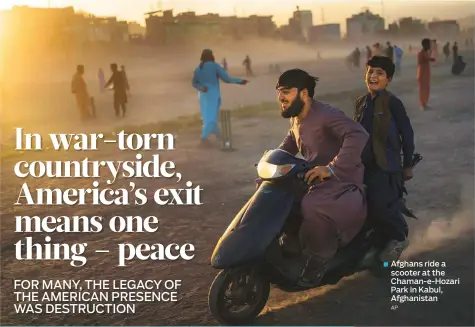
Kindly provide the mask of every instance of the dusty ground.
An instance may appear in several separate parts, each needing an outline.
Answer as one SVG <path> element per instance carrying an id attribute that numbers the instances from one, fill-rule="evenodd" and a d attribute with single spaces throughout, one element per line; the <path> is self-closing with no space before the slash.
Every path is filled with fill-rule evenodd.
<path id="1" fill-rule="evenodd" d="M 177 52 L 177 58 L 169 59 L 170 63 L 158 60 L 152 56 L 119 59 L 115 56 L 87 64 L 85 77 L 91 94 L 96 100 L 98 119 L 92 123 L 82 124 L 79 120 L 74 98 L 70 92 L 70 80 L 77 62 L 70 63 L 67 69 L 53 62 L 45 65 L 42 70 L 29 73 L 20 65 L 12 65 L 10 74 L 2 94 L 2 119 L 0 123 L 3 143 L 11 137 L 13 128 L 21 124 L 25 129 L 34 128 L 36 132 L 56 130 L 80 131 L 101 129 L 132 124 L 141 124 L 172 119 L 192 113 L 199 113 L 197 93 L 191 86 L 192 73 L 198 62 L 200 51 L 191 53 Z M 252 49 L 251 56 L 255 61 L 253 67 L 256 77 L 250 77 L 250 82 L 246 87 L 222 84 L 223 100 L 223 108 L 229 109 L 275 99 L 275 85 L 278 74 L 268 74 L 268 64 L 278 62 L 283 70 L 297 67 L 304 68 L 320 78 L 317 94 L 335 93 L 364 86 L 362 82 L 363 69 L 348 71 L 342 59 L 325 59 L 321 61 L 316 61 L 316 54 L 311 58 L 308 49 L 297 48 L 289 53 L 284 45 L 276 46 L 274 51 L 272 46 L 261 46 L 268 52 L 258 53 L 259 47 L 253 44 L 239 51 L 244 58 L 246 49 Z M 131 87 L 128 109 L 128 117 L 124 120 L 115 118 L 111 91 L 100 93 L 96 72 L 99 67 L 103 67 L 107 78 L 109 74 L 108 64 L 111 60 L 126 64 L 127 72 Z M 403 60 L 403 72 L 394 80 L 401 83 L 414 82 L 416 74 L 414 55 L 408 54 Z M 237 58 L 229 61 L 231 74 L 240 77 L 244 76 L 244 70 Z M 445 75 L 450 69 L 450 65 L 441 60 L 433 68 L 433 76 Z M 221 52 L 216 52 L 217 59 L 222 57 Z"/>
<path id="2" fill-rule="evenodd" d="M 175 151 L 160 154 L 162 158 L 172 159 L 183 176 L 181 187 L 188 180 L 203 187 L 203 205 L 194 207 L 159 207 L 149 204 L 142 207 L 60 207 L 12 208 L 22 182 L 12 176 L 12 166 L 19 157 L 2 160 L 1 197 L 2 325 L 205 325 L 216 324 L 207 309 L 207 291 L 216 271 L 209 267 L 209 257 L 216 242 L 230 220 L 253 192 L 254 166 L 263 151 L 279 144 L 288 128 L 288 122 L 278 116 L 277 107 L 275 112 L 245 119 L 233 120 L 233 134 L 237 151 L 229 153 L 212 150 L 204 152 L 195 148 L 197 131 L 179 134 Z M 431 100 L 433 110 L 421 113 L 417 108 L 417 94 L 408 90 L 414 87 L 413 70 L 408 73 L 407 80 L 395 84 L 393 91 L 400 90 L 415 129 L 417 150 L 425 158 L 417 168 L 415 179 L 409 183 L 409 205 L 419 214 L 420 222 L 411 221 L 411 235 L 413 242 L 407 253 L 414 260 L 447 260 L 449 274 L 462 279 L 462 286 L 447 287 L 439 303 L 404 305 L 394 312 L 390 311 L 388 281 L 374 279 L 363 274 L 350 277 L 334 287 L 291 295 L 273 290 L 267 308 L 256 324 L 265 325 L 473 325 L 473 272 L 474 245 L 473 240 L 473 107 L 473 70 L 470 77 L 447 77 L 447 81 L 434 83 Z M 20 276 L 25 279 L 115 279 L 130 278 L 183 279 L 184 283 L 179 303 L 139 304 L 136 315 L 56 315 L 52 316 L 16 315 L 12 312 L 11 280 Z M 85 268 L 70 268 L 66 262 L 41 262 L 25 264 L 14 259 L 14 243 L 26 235 L 14 234 L 14 215 L 102 215 L 109 218 L 114 215 L 156 215 L 161 220 L 161 228 L 157 233 L 148 235 L 138 234 L 131 235 L 107 233 L 78 235 L 53 235 L 55 242 L 87 242 L 92 249 L 111 248 L 111 254 L 88 253 L 89 262 Z M 125 268 L 116 268 L 115 245 L 125 241 L 137 243 L 180 243 L 191 242 L 196 245 L 197 255 L 192 263 L 176 262 L 172 263 L 134 262 Z M 32 180 L 29 187 L 90 187 L 92 180 Z M 341 74 L 341 68 L 328 68 L 328 76 L 333 76 L 334 90 L 341 83 L 353 88 L 359 87 L 358 73 L 354 73 L 352 85 L 347 75 Z M 93 158 L 133 159 L 134 153 L 122 153 L 107 147 Z M 174 186 L 173 180 L 135 180 L 138 185 L 152 189 Z M 81 158 L 85 155 L 69 154 L 36 153 L 27 158 L 31 160 L 58 158 Z M 351 108 L 350 101 L 338 101 L 338 105 L 349 115 Z M 261 94 L 266 99 L 265 91 L 249 87 L 246 92 Z M 129 182 L 123 179 L 117 182 L 117 187 Z M 446 66 L 440 68 L 440 74 L 447 70 Z"/>

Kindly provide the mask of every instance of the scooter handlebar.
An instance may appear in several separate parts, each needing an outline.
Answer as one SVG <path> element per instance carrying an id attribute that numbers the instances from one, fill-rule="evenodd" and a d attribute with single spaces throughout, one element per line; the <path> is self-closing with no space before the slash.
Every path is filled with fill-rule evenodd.
<path id="1" fill-rule="evenodd" d="M 416 168 L 414 167 L 424 158 L 418 153 L 414 153 L 412 161 L 412 168 Z"/>

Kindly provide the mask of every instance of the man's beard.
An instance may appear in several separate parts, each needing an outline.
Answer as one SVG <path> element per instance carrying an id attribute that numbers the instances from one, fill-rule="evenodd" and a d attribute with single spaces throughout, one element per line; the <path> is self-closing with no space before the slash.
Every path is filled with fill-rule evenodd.
<path id="1" fill-rule="evenodd" d="M 305 104 L 305 102 L 299 97 L 301 96 L 297 96 L 292 102 L 288 108 L 280 111 L 283 118 L 289 118 L 298 116 L 302 111 Z"/>

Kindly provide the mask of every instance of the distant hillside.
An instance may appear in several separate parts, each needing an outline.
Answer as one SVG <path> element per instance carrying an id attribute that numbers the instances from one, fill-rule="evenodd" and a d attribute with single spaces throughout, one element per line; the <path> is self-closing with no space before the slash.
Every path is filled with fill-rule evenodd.
<path id="1" fill-rule="evenodd" d="M 475 27 L 475 15 L 471 15 L 457 20 L 459 23 L 462 30 Z"/>

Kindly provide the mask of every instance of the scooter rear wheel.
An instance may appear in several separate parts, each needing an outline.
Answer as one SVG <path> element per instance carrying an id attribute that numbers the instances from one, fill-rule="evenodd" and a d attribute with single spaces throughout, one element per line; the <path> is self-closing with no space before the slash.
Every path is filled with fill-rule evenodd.
<path id="1" fill-rule="evenodd" d="M 222 270 L 215 278 L 210 288 L 208 296 L 208 303 L 211 313 L 216 320 L 225 325 L 243 325 L 252 324 L 257 316 L 258 316 L 265 306 L 269 297 L 270 291 L 270 284 L 261 274 L 253 273 L 249 270 L 241 269 L 232 269 L 230 270 Z M 232 310 L 236 306 L 241 306 L 242 308 L 234 311 Z"/>

